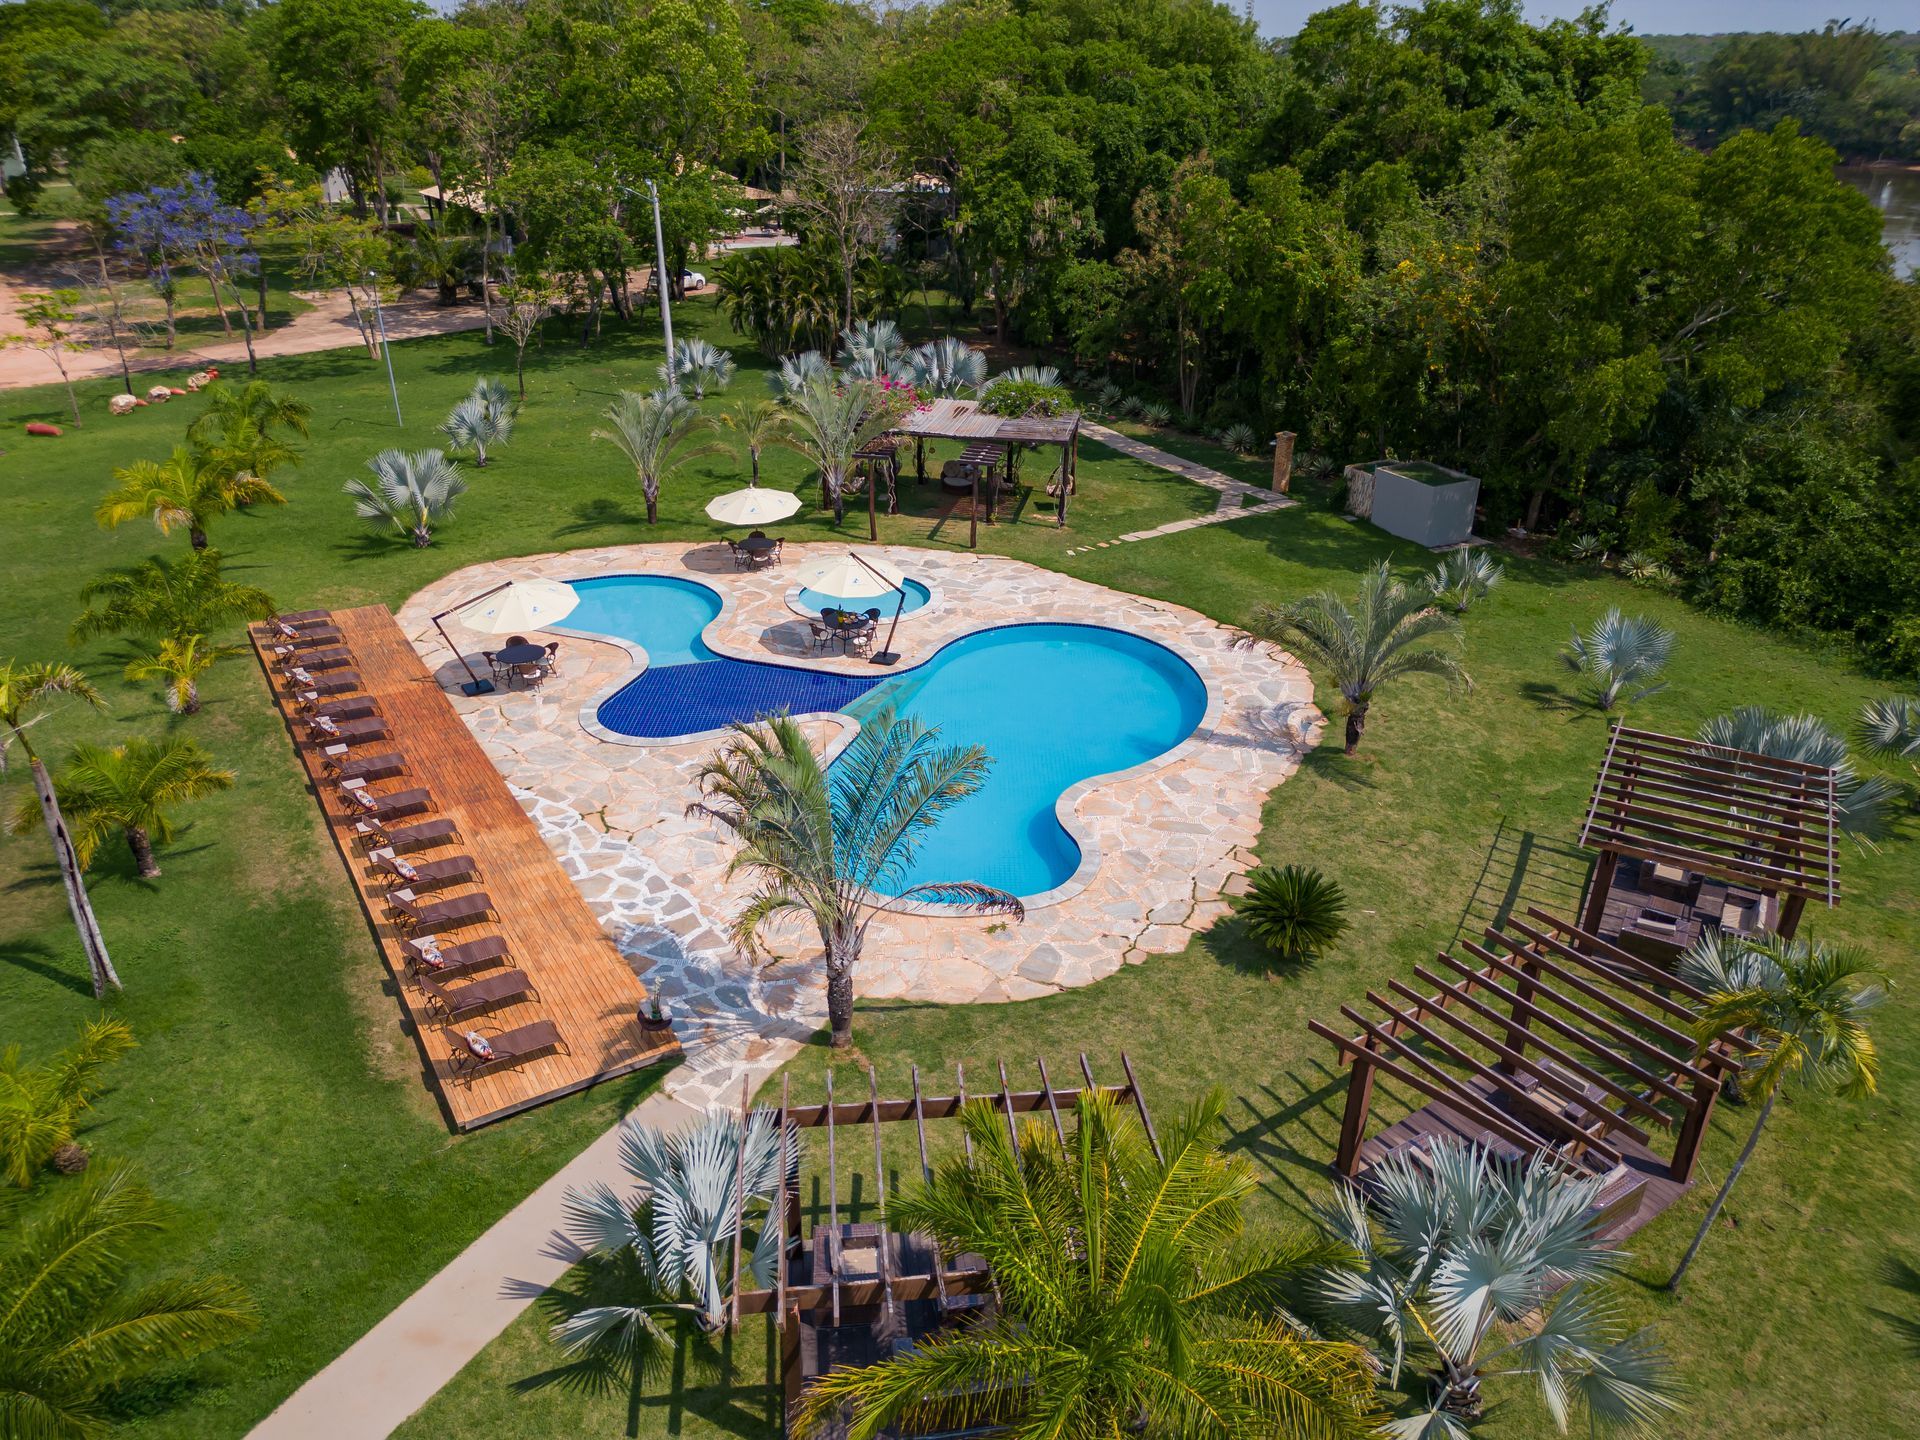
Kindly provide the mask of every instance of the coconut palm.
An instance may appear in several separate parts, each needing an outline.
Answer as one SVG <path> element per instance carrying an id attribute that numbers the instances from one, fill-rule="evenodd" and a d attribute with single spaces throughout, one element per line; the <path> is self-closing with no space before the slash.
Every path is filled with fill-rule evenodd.
<path id="1" fill-rule="evenodd" d="M 592 430 L 592 438 L 613 443 L 627 458 L 642 489 L 648 525 L 656 524 L 658 499 L 662 481 L 679 465 L 689 460 L 722 452 L 724 446 L 709 442 L 685 449 L 692 437 L 712 429 L 714 423 L 702 416 L 694 403 L 676 391 L 657 391 L 647 395 L 623 390 L 603 414 L 609 428 Z"/>
<path id="2" fill-rule="evenodd" d="M 513 426 L 511 396 L 504 382 L 494 377 L 480 377 L 468 397 L 458 402 L 440 428 L 454 446 L 473 449 L 477 468 L 485 468 L 488 462 L 487 447 L 502 445 L 510 438 Z"/>
<path id="3" fill-rule="evenodd" d="M 1457 614 L 1466 612 L 1474 602 L 1485 597 L 1503 579 L 1504 567 L 1486 550 L 1474 548 L 1457 550 L 1448 555 L 1426 579 L 1426 587 L 1436 601 L 1447 605 Z"/>
<path id="4" fill-rule="evenodd" d="M 956 337 L 944 336 L 915 348 L 910 354 L 911 378 L 917 392 L 927 396 L 953 397 L 975 393 L 986 379 L 987 363 L 985 354 Z"/>
<path id="5" fill-rule="evenodd" d="M 410 453 L 388 448 L 367 462 L 376 479 L 373 485 L 358 479 L 347 481 L 342 491 L 355 500 L 355 513 L 378 528 L 389 526 L 398 534 L 409 537 L 416 549 L 430 546 L 434 527 L 451 518 L 456 500 L 468 488 L 457 467 L 439 448 Z"/>
<path id="6" fill-rule="evenodd" d="M 152 1239 L 165 1229 L 164 1214 L 151 1192 L 122 1168 L 58 1192 L 50 1208 L 25 1225 L 4 1228 L 9 1238 L 0 1252 L 0 1434 L 56 1440 L 93 1440 L 114 1428 L 108 1402 L 113 1393 L 149 1375 L 167 1371 L 254 1328 L 255 1309 L 241 1287 L 225 1277 L 155 1279 L 134 1289 L 127 1281 Z"/>
<path id="7" fill-rule="evenodd" d="M 784 394 L 793 395 L 816 381 L 830 380 L 832 369 L 822 351 L 812 349 L 783 357 L 780 362 L 779 384 Z"/>
<path id="8" fill-rule="evenodd" d="M 1547 1410 L 1563 1434 L 1574 1411 L 1584 1408 L 1591 1434 L 1608 1428 L 1643 1434 L 1679 1408 L 1676 1389 L 1666 1362 L 1646 1331 L 1628 1332 L 1603 1288 L 1625 1256 L 1597 1240 L 1593 1207 L 1605 1179 L 1567 1170 L 1548 1158 L 1505 1159 L 1444 1136 L 1418 1161 L 1402 1149 L 1373 1170 L 1374 1211 L 1358 1188 L 1342 1186 L 1320 1216 L 1329 1234 L 1359 1258 L 1323 1270 L 1316 1291 L 1331 1320 L 1382 1345 L 1388 1362 L 1388 1384 L 1395 1386 L 1410 1359 L 1432 1364 L 1428 1409 L 1389 1427 L 1396 1440 L 1456 1440 L 1483 1412 L 1482 1381 L 1500 1377 L 1530 1377 L 1539 1384 Z"/>
<path id="9" fill-rule="evenodd" d="M 837 387 L 829 378 L 813 378 L 789 396 L 793 414 L 789 434 L 781 441 L 810 460 L 820 472 L 824 497 L 834 512 L 834 524 L 842 524 L 845 512 L 845 488 L 857 452 L 893 426 L 897 415 L 882 388 L 858 382 Z"/>
<path id="10" fill-rule="evenodd" d="M 240 505 L 285 503 L 285 496 L 257 475 L 234 471 L 222 454 L 179 446 L 165 462 L 141 461 L 113 470 L 116 486 L 97 505 L 95 515 L 100 526 L 111 529 L 132 519 L 151 518 L 163 535 L 185 527 L 195 551 L 208 548 L 207 525 Z"/>
<path id="11" fill-rule="evenodd" d="M 1740 1088 L 1748 1100 L 1762 1099 L 1749 1135 L 1666 1288 L 1677 1290 L 1755 1148 L 1783 1084 L 1792 1079 L 1808 1090 L 1862 1099 L 1877 1092 L 1878 1052 L 1862 1018 L 1884 999 L 1887 986 L 1881 971 L 1860 948 L 1771 935 L 1750 939 L 1709 928 L 1680 958 L 1678 976 L 1706 993 L 1692 1028 L 1701 1053 L 1725 1032 L 1732 1031 L 1750 1047 L 1740 1057 Z"/>
<path id="12" fill-rule="evenodd" d="M 205 406 L 188 428 L 188 440 L 204 447 L 213 446 L 235 421 L 248 421 L 261 435 L 271 435 L 277 430 L 284 429 L 305 438 L 309 436 L 312 406 L 287 392 L 275 390 L 267 381 L 255 379 L 237 386 L 225 380 L 215 380 L 200 393 Z"/>
<path id="13" fill-rule="evenodd" d="M 716 417 L 717 423 L 734 433 L 751 466 L 751 484 L 757 487 L 760 477 L 761 454 L 768 446 L 779 443 L 791 423 L 790 415 L 776 399 L 740 399 L 722 409 Z"/>
<path id="14" fill-rule="evenodd" d="M 1745 706 L 1707 721 L 1697 732 L 1698 738 L 1712 749 L 1749 752 L 1819 766 L 1833 772 L 1837 819 L 1841 830 L 1867 842 L 1879 830 L 1887 807 L 1898 795 L 1897 787 L 1881 776 L 1862 776 L 1854 767 L 1844 736 L 1812 714 L 1785 715 L 1760 706 Z"/>
<path id="15" fill-rule="evenodd" d="M 115 747 L 78 744 L 53 783 L 63 812 L 68 818 L 78 863 L 86 869 L 104 841 L 118 834 L 126 842 L 142 878 L 157 878 L 161 873 L 153 846 L 170 842 L 175 834 L 170 809 L 232 787 L 234 774 L 216 767 L 208 753 L 192 740 L 178 737 L 157 741 L 135 739 Z M 39 808 L 33 797 L 23 796 L 10 826 L 14 834 L 32 827 Z"/>
<path id="16" fill-rule="evenodd" d="M 197 713 L 200 707 L 198 681 L 218 659 L 241 653 L 243 646 L 209 644 L 201 634 L 166 638 L 127 664 L 124 673 L 128 680 L 159 680 L 164 682 L 167 707 L 176 714 L 188 715 Z"/>
<path id="17" fill-rule="evenodd" d="M 77 1042 L 48 1062 L 31 1066 L 23 1064 L 17 1043 L 0 1052 L 0 1176 L 22 1189 L 29 1188 L 49 1162 L 68 1175 L 86 1169 L 88 1153 L 74 1138 L 79 1119 L 101 1090 L 100 1072 L 135 1045 L 130 1028 L 122 1021 L 102 1016 L 86 1023 Z"/>
<path id="18" fill-rule="evenodd" d="M 981 1433 L 1055 1437 L 1184 1436 L 1207 1440 L 1246 1436 L 1355 1437 L 1378 1434 L 1372 1364 L 1360 1346 L 1310 1337 L 1275 1308 L 1285 1286 L 1334 1252 L 1312 1237 L 1286 1237 L 1259 1250 L 1241 1246 L 1244 1205 L 1260 1186 L 1246 1161 L 1220 1154 L 1222 1093 L 1200 1100 L 1162 1135 L 1164 1160 L 1157 1158 L 1135 1118 L 1121 1113 L 1109 1095 L 1081 1094 L 1064 1147 L 1049 1126 L 1028 1118 L 1015 1144 L 1005 1115 L 976 1100 L 960 1112 L 971 1155 L 943 1161 L 929 1182 L 888 1204 L 888 1229 L 932 1234 L 945 1254 L 978 1253 L 992 1268 L 999 1314 L 978 1325 L 948 1329 L 902 1354 L 868 1366 L 838 1368 L 810 1383 L 796 1427 L 803 1436 L 839 1428 L 855 1440 L 883 1433 Z"/>
<path id="19" fill-rule="evenodd" d="M 1455 656 L 1426 642 L 1459 637 L 1460 622 L 1413 595 L 1392 579 L 1386 561 L 1366 573 L 1354 605 L 1328 590 L 1282 605 L 1263 605 L 1255 610 L 1241 644 L 1262 642 L 1294 652 L 1325 669 L 1341 695 L 1346 715 L 1345 754 L 1354 755 L 1376 694 L 1387 683 L 1410 674 L 1430 674 L 1470 688 L 1472 683 Z"/>
<path id="20" fill-rule="evenodd" d="M 206 443 L 197 447 L 197 451 L 217 473 L 227 476 L 238 497 L 235 502 L 236 508 L 248 508 L 254 501 L 253 482 L 264 482 L 276 469 L 301 463 L 301 452 L 278 437 L 265 431 L 254 421 L 245 417 L 235 417 L 227 421 L 221 431 Z"/>
<path id="21" fill-rule="evenodd" d="M 79 593 L 89 608 L 70 626 L 69 643 L 77 644 L 108 634 L 127 634 L 152 639 L 184 640 L 188 636 L 209 634 L 222 624 L 237 620 L 264 618 L 275 610 L 274 598 L 261 588 L 226 581 L 221 575 L 222 556 L 218 550 L 193 551 L 175 561 L 155 557 L 134 566 L 116 568 L 87 583 Z"/>
<path id="22" fill-rule="evenodd" d="M 641 1375 L 668 1359 L 689 1323 L 709 1332 L 720 1329 L 731 1292 L 735 1234 L 742 1238 L 742 1273 L 760 1286 L 771 1284 L 778 1258 L 779 1231 L 769 1207 L 779 1188 L 781 1139 L 773 1111 L 753 1111 L 743 1128 L 739 1116 L 714 1109 L 699 1124 L 664 1134 L 629 1118 L 620 1135 L 621 1162 L 638 1187 L 624 1197 L 603 1182 L 568 1191 L 564 1200 L 567 1228 L 593 1269 L 586 1300 L 560 1300 L 552 1335 L 570 1356 L 594 1355 L 619 1361 Z M 754 1235 L 735 1224 L 737 1217 L 758 1228 Z"/>
<path id="23" fill-rule="evenodd" d="M 28 759 L 36 804 L 52 845 L 72 916 L 87 958 L 96 1000 L 109 988 L 122 986 L 107 951 L 85 887 L 82 870 L 51 776 L 28 736 L 29 728 L 45 717 L 33 713 L 49 700 L 67 695 L 99 710 L 106 702 L 85 675 L 70 665 L 18 661 L 10 658 L 0 665 L 0 766 L 15 744 Z"/>
<path id="24" fill-rule="evenodd" d="M 1870 753 L 1895 758 L 1920 757 L 1920 696 L 1896 695 L 1870 701 L 1864 705 L 1857 723 L 1861 741 Z"/>
<path id="25" fill-rule="evenodd" d="M 1675 633 L 1646 616 L 1625 616 L 1616 606 L 1595 622 L 1583 636 L 1576 627 L 1561 658 L 1568 669 L 1588 679 L 1590 698 L 1598 708 L 1609 713 L 1622 702 L 1638 702 L 1666 688 L 1667 682 L 1655 678 L 1670 660 Z"/>
<path id="26" fill-rule="evenodd" d="M 734 939 L 751 958 L 762 954 L 762 931 L 770 923 L 799 914 L 812 919 L 822 945 L 833 1046 L 851 1044 L 853 977 L 871 921 L 895 902 L 932 901 L 965 913 L 1025 916 L 1021 901 L 1006 892 L 971 881 L 923 883 L 897 889 L 921 841 L 947 811 L 980 787 L 992 762 L 980 746 L 939 746 L 937 732 L 886 708 L 866 722 L 830 772 L 810 747 L 799 725 L 783 715 L 755 725 L 735 725 L 727 742 L 696 774 L 701 797 L 686 812 L 719 822 L 739 843 L 727 875 L 745 874 L 755 887 L 732 926 Z"/>
<path id="27" fill-rule="evenodd" d="M 707 390 L 721 391 L 726 389 L 734 377 L 736 366 L 731 354 L 701 337 L 695 337 L 678 343 L 675 348 L 677 360 L 672 378 L 690 388 L 696 400 L 704 399 Z M 669 380 L 668 367 L 663 362 L 659 372 L 664 386 Z"/>

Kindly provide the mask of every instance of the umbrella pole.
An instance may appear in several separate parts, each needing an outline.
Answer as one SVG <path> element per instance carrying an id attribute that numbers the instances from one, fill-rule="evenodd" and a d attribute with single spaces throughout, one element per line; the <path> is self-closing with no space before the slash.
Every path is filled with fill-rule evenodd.
<path id="1" fill-rule="evenodd" d="M 469 696 L 476 696 L 493 692 L 495 688 L 491 681 L 478 676 L 458 647 L 453 644 L 440 623 L 441 615 L 435 615 L 432 621 L 443 640 L 453 652 L 470 677 L 470 682 L 460 686 L 462 693 Z"/>
<path id="2" fill-rule="evenodd" d="M 870 664 L 889 666 L 898 662 L 900 656 L 892 651 L 892 644 L 899 620 L 903 611 L 906 594 L 904 587 L 896 586 L 898 597 L 895 614 L 890 625 L 888 636 L 882 650 L 870 657 Z"/>

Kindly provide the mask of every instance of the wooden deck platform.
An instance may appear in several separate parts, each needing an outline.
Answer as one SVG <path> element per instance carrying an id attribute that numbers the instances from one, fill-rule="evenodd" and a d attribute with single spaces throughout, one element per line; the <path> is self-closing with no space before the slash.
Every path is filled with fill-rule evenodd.
<path id="1" fill-rule="evenodd" d="M 448 946 L 494 934 L 501 937 L 537 993 L 460 1024 L 487 1033 L 550 1019 L 571 1053 L 550 1052 L 466 1083 L 454 1077 L 447 1062 L 455 1037 L 428 1013 L 420 991 L 408 982 L 400 934 L 388 916 L 384 894 L 340 792 L 323 774 L 322 744 L 308 742 L 287 683 L 270 665 L 265 627 L 251 627 L 257 655 L 359 895 L 434 1090 L 455 1130 L 470 1130 L 608 1079 L 677 1057 L 680 1049 L 670 1030 L 644 1031 L 637 1020 L 646 992 L 482 749 L 451 706 L 385 606 L 367 606 L 332 613 L 364 688 L 387 722 L 390 739 L 356 747 L 357 754 L 400 752 L 409 773 L 368 787 L 379 793 L 422 787 L 430 791 L 434 807 L 419 819 L 443 816 L 456 822 L 460 838 L 409 856 L 417 863 L 464 853 L 475 860 L 476 879 L 422 896 L 433 901 L 484 891 L 492 898 L 494 918 L 444 933 Z"/>

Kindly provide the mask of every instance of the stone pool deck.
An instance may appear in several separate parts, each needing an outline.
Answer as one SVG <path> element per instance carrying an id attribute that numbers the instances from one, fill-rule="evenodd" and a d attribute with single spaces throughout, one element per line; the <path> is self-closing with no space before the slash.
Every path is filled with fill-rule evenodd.
<path id="1" fill-rule="evenodd" d="M 782 959 L 764 968 L 746 962 L 726 936 L 743 887 L 723 875 L 733 847 L 712 824 L 684 818 L 698 767 L 716 747 L 712 738 L 665 744 L 611 743 L 588 732 L 581 715 L 637 671 L 629 647 L 562 634 L 561 673 L 541 689 L 465 697 L 455 687 L 467 677 L 428 617 L 509 578 L 645 573 L 699 579 L 721 594 L 726 606 L 704 636 L 714 651 L 742 659 L 793 660 L 850 673 L 873 674 L 866 659 L 810 654 L 807 625 L 785 603 L 799 561 L 846 546 L 788 546 L 784 565 L 754 572 L 736 571 L 724 546 L 675 544 L 606 547 L 479 565 L 455 572 L 414 595 L 399 612 L 400 623 L 646 984 L 670 1006 L 688 1061 L 668 1079 L 668 1090 L 692 1104 L 738 1103 L 741 1074 L 767 1075 L 824 1021 L 824 985 L 812 961 L 818 945 L 800 925 L 778 932 Z M 1176 952 L 1227 913 L 1235 878 L 1251 865 L 1263 797 L 1295 770 L 1322 726 L 1305 669 L 1262 648 L 1234 648 L 1235 632 L 1179 605 L 1121 593 L 1004 557 L 863 545 L 935 589 L 935 603 L 901 621 L 894 645 L 904 668 L 929 658 L 946 641 L 996 624 L 1043 621 L 1101 624 L 1163 642 L 1195 666 L 1210 690 L 1208 715 L 1194 735 L 1151 765 L 1076 788 L 1064 819 L 1097 864 L 1061 897 L 1031 908 L 1023 922 L 887 914 L 873 924 L 855 988 L 862 998 L 974 1003 L 1021 1000 L 1088 984 L 1153 955 Z M 823 747 L 841 740 L 843 723 L 823 716 L 805 722 Z M 480 649 L 498 645 L 448 626 L 478 670 Z M 1045 716 L 1015 712 L 1008 725 L 1045 724 Z"/>

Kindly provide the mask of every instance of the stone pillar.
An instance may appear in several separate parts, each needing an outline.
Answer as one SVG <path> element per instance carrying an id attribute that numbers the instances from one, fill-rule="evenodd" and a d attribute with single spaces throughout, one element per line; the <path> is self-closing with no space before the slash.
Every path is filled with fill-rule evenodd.
<path id="1" fill-rule="evenodd" d="M 1272 489 L 1278 493 L 1287 493 L 1289 488 L 1296 436 L 1295 432 L 1276 432 L 1272 484 Z"/>

